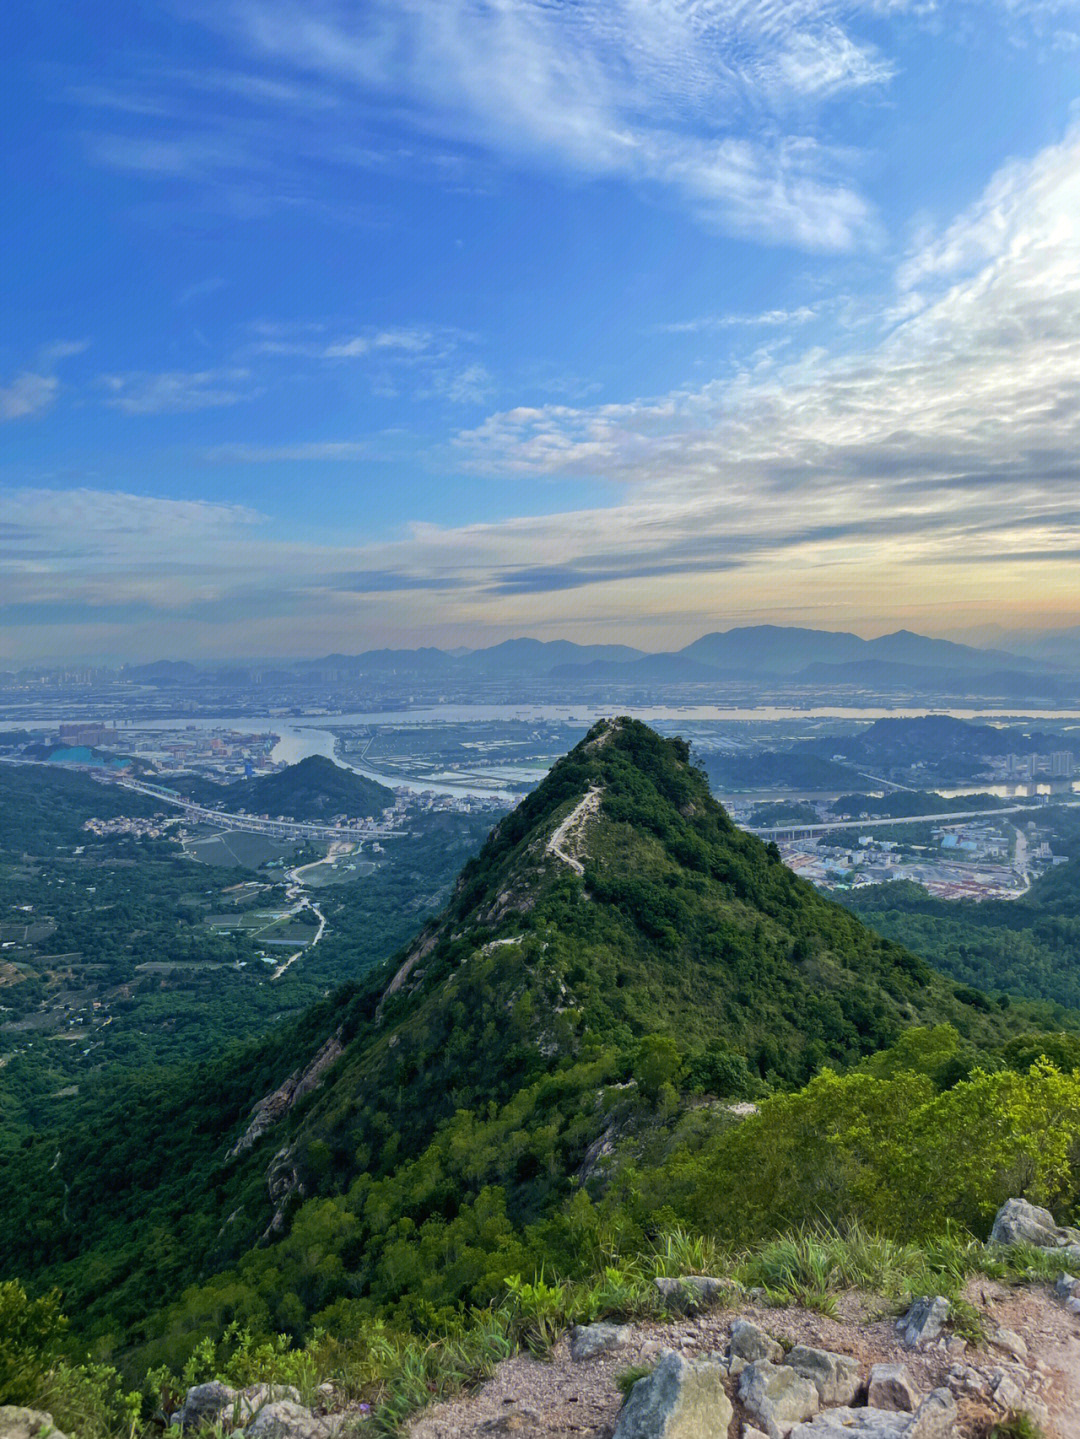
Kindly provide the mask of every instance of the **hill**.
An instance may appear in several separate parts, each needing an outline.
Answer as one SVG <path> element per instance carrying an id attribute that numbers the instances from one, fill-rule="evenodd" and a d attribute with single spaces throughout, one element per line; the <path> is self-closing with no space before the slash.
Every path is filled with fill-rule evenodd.
<path id="1" fill-rule="evenodd" d="M 233 814 L 242 810 L 250 814 L 283 815 L 299 821 L 327 821 L 338 815 L 354 818 L 376 817 L 394 802 L 394 793 L 389 788 L 341 766 L 325 756 L 310 756 L 276 773 L 222 786 L 197 778 L 177 785 L 200 803 L 217 805 Z"/>
<path id="2" fill-rule="evenodd" d="M 549 1252 L 570 1262 L 575 1194 L 616 1140 L 654 1122 L 658 1104 L 694 1115 L 694 1093 L 736 1097 L 798 1086 L 826 1060 L 843 1070 L 896 1039 L 908 1026 L 949 1021 L 973 1055 L 1032 1024 L 1018 1004 L 1005 1013 L 972 990 L 958 990 L 899 945 L 882 939 L 784 868 L 775 850 L 735 828 L 678 740 L 665 741 L 638 722 L 601 723 L 498 828 L 462 873 L 448 907 L 403 952 L 286 1031 L 204 1068 L 134 1077 L 88 1098 L 72 1131 L 29 1141 L 17 1171 L 0 1178 L 0 1207 L 11 1218 L 0 1237 L 0 1272 L 62 1287 L 86 1331 L 141 1339 L 149 1354 L 173 1354 L 197 1334 L 237 1316 L 260 1328 L 302 1333 L 314 1315 L 322 1325 L 389 1308 L 410 1322 L 445 1305 L 487 1296 Z M 171 1307 L 154 1314 L 153 1294 Z"/>

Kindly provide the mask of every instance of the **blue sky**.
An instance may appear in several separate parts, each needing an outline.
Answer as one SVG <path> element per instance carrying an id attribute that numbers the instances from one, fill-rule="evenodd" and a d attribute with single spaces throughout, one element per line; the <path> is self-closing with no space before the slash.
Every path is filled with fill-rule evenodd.
<path id="1" fill-rule="evenodd" d="M 175 0 L 38 0 L 1 18 L 4 225 L 0 234 L 1 658 L 9 662 L 354 651 L 382 644 L 482 644 L 520 633 L 670 646 L 710 629 L 766 621 L 878 632 L 901 625 L 947 636 L 1059 627 L 1080 621 L 1080 0 L 835 4 L 820 0 Z"/>

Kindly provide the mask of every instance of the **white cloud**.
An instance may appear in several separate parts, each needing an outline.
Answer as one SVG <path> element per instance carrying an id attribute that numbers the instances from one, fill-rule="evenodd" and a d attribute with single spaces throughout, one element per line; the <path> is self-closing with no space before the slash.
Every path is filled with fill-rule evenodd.
<path id="1" fill-rule="evenodd" d="M 840 94 L 887 85 L 893 64 L 853 28 L 861 11 L 876 11 L 874 0 L 649 0 L 578 0 L 574 5 L 552 5 L 546 0 L 407 0 L 376 0 L 361 6 L 350 0 L 326 0 L 315 9 L 304 0 L 235 0 L 200 10 L 209 24 L 227 28 L 257 59 L 321 81 L 324 88 L 356 101 L 393 99 L 398 119 L 410 120 L 419 137 L 436 137 L 509 160 L 596 176 L 615 176 L 672 190 L 703 220 L 728 232 L 827 250 L 848 248 L 872 229 L 871 210 L 846 177 L 852 159 L 815 140 L 812 109 Z M 165 152 L 130 157 L 150 168 L 189 165 L 195 157 Z M 371 144 L 359 147 L 370 162 Z"/>
<path id="2" fill-rule="evenodd" d="M 59 380 L 54 376 L 24 372 L 16 377 L 7 387 L 0 387 L 0 419 L 9 420 L 34 417 L 43 413 L 53 405 L 59 391 Z"/>
<path id="3" fill-rule="evenodd" d="M 178 372 L 117 374 L 101 376 L 101 382 L 107 392 L 106 404 L 130 415 L 145 415 L 166 412 L 188 412 L 237 404 L 253 397 L 256 391 L 250 382 L 250 372 L 245 369 L 232 369 L 195 372 Z"/>
<path id="4" fill-rule="evenodd" d="M 813 554 L 821 558 L 859 551 L 864 565 L 875 551 L 935 562 L 1007 560 L 1010 556 L 1080 552 L 1077 456 L 1080 452 L 1080 129 L 1031 161 L 1007 165 L 977 204 L 906 260 L 897 278 L 900 298 L 916 297 L 913 313 L 870 349 L 838 358 L 817 348 L 790 362 L 746 369 L 734 378 L 638 401 L 585 408 L 556 405 L 505 410 L 459 436 L 459 447 L 485 473 L 525 476 L 585 476 L 618 482 L 626 496 L 612 510 L 538 521 L 532 533 L 537 562 L 544 561 L 544 528 L 553 529 L 547 553 L 592 573 L 630 553 L 643 565 L 690 562 L 745 563 L 748 555 Z"/>

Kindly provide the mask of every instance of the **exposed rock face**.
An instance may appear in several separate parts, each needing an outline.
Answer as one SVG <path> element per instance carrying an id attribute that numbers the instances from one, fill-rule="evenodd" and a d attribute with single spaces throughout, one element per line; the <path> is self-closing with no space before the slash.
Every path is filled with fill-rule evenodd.
<path id="1" fill-rule="evenodd" d="M 868 1389 L 868 1405 L 874 1408 L 895 1412 L 913 1413 L 918 1406 L 919 1398 L 918 1393 L 905 1368 L 900 1364 L 880 1363 L 874 1365 L 871 1370 Z"/>
<path id="2" fill-rule="evenodd" d="M 726 1439 L 734 1409 L 724 1389 L 722 1368 L 706 1361 L 692 1364 L 675 1352 L 667 1351 L 651 1374 L 636 1383 L 618 1418 L 613 1439 Z"/>
<path id="3" fill-rule="evenodd" d="M 858 1363 L 849 1356 L 797 1344 L 782 1361 L 815 1386 L 822 1406 L 853 1404 L 862 1386 Z"/>
<path id="4" fill-rule="evenodd" d="M 1076 1248 L 1076 1256 L 1080 1259 L 1080 1230 L 1058 1226 L 1048 1210 L 1035 1206 L 1020 1198 L 1011 1198 L 998 1210 L 990 1236 L 990 1242 L 1006 1245 L 1025 1243 L 1041 1248 Z"/>
<path id="5" fill-rule="evenodd" d="M 735 1280 L 710 1276 L 691 1275 L 675 1278 L 658 1276 L 653 1282 L 669 1308 L 678 1312 L 691 1313 L 698 1309 L 722 1303 L 741 1293 L 741 1288 Z"/>
<path id="6" fill-rule="evenodd" d="M 171 1423 L 183 1430 L 194 1430 L 224 1422 L 244 1424 L 247 1435 L 263 1434 L 265 1439 L 319 1439 L 325 1439 L 333 1430 L 324 1426 L 331 1422 L 316 1418 L 300 1406 L 300 1394 L 294 1387 L 261 1383 L 238 1391 L 219 1381 L 211 1381 L 188 1389 L 182 1408 L 172 1418 Z M 260 1421 L 264 1426 L 287 1419 L 299 1424 L 297 1413 L 304 1416 L 309 1426 L 278 1431 L 272 1428 L 256 1429 Z M 322 1428 L 312 1429 L 309 1422 L 320 1424 Z"/>
<path id="7" fill-rule="evenodd" d="M 629 1341 L 633 1331 L 630 1326 L 605 1323 L 595 1323 L 588 1325 L 575 1327 L 570 1336 L 570 1357 L 576 1361 L 586 1361 L 604 1353 L 624 1347 Z"/>
<path id="8" fill-rule="evenodd" d="M 732 1359 L 739 1358 L 750 1364 L 756 1361 L 769 1361 L 774 1364 L 779 1364 L 785 1355 L 782 1347 L 763 1330 L 751 1321 L 736 1320 L 731 1330 L 730 1353 Z"/>
<path id="9" fill-rule="evenodd" d="M 817 1386 L 788 1366 L 777 1365 L 763 1359 L 749 1364 L 739 1378 L 739 1396 L 747 1412 L 771 1439 L 784 1439 L 794 1425 L 810 1418 L 817 1412 L 820 1403 Z"/>
<path id="10" fill-rule="evenodd" d="M 54 1424 L 51 1415 L 45 1412 L 17 1406 L 2 1405 L 0 1409 L 0 1439 L 65 1439 L 64 1435 Z"/>
<path id="11" fill-rule="evenodd" d="M 324 1044 L 306 1067 L 293 1073 L 281 1086 L 258 1102 L 252 1110 L 252 1116 L 244 1133 L 228 1153 L 227 1159 L 236 1158 L 249 1149 L 300 1100 L 320 1084 L 326 1072 L 343 1051 L 338 1032 Z"/>
<path id="12" fill-rule="evenodd" d="M 290 1400 L 278 1400 L 262 1405 L 251 1422 L 246 1424 L 244 1432 L 248 1439 L 331 1439 L 339 1430 L 342 1421 L 326 1417 L 316 1416 L 309 1410 Z"/>
<path id="13" fill-rule="evenodd" d="M 809 1422 L 798 1424 L 791 1432 L 791 1439 L 953 1439 L 957 1420 L 957 1405 L 947 1389 L 933 1390 L 914 1413 L 902 1413 L 869 1407 L 861 1408 L 840 1407 L 822 1412 Z"/>
<path id="14" fill-rule="evenodd" d="M 188 1388 L 182 1408 L 172 1417 L 172 1424 L 184 1429 L 216 1424 L 225 1417 L 231 1418 L 239 1397 L 240 1392 L 216 1380 Z"/>
<path id="15" fill-rule="evenodd" d="M 907 1313 L 898 1323 L 905 1346 L 909 1348 L 921 1348 L 938 1338 L 952 1308 L 947 1298 L 939 1295 L 934 1297 L 926 1296 L 915 1300 Z"/>

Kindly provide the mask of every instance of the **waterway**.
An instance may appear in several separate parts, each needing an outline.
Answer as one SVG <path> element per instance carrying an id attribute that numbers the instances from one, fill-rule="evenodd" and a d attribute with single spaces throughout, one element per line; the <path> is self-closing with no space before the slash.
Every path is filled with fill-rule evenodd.
<path id="1" fill-rule="evenodd" d="M 518 721 L 576 723 L 584 729 L 611 712 L 610 706 L 527 704 L 450 704 L 417 709 L 283 717 L 268 714 L 224 717 L 204 716 L 167 719 L 142 719 L 131 722 L 133 731 L 230 731 L 240 733 L 273 733 L 279 737 L 271 755 L 275 762 L 292 764 L 313 755 L 323 755 L 364 776 L 389 786 L 461 797 L 489 796 L 516 802 L 521 795 L 462 779 L 412 777 L 388 773 L 338 755 L 333 729 L 362 726 L 392 726 L 396 728 L 442 723 L 457 724 Z M 738 723 L 822 719 L 871 721 L 882 718 L 914 718 L 931 712 L 968 720 L 1029 723 L 1050 720 L 1080 720 L 1080 710 L 1072 709 L 1032 713 L 998 708 L 904 709 L 782 706 L 738 707 L 691 704 L 620 707 L 620 711 L 651 724 L 668 725 L 693 722 Z M 982 791 L 1008 796 L 1030 793 L 1030 788 L 979 784 L 939 791 L 949 796 Z M 18 721 L 26 729 L 54 730 L 57 721 Z M 1039 784 L 1038 793 L 1050 793 L 1050 786 Z M 6 721 L 0 710 L 0 725 Z"/>

